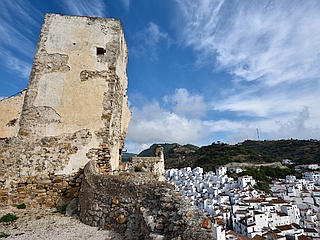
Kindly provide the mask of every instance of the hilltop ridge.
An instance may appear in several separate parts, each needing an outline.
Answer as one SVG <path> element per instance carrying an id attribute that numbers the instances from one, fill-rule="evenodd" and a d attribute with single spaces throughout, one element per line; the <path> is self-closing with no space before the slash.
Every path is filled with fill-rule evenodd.
<path id="1" fill-rule="evenodd" d="M 211 170 L 220 165 L 224 165 L 233 162 L 270 163 L 282 161 L 284 159 L 291 159 L 295 165 L 303 164 L 320 163 L 320 141 L 315 139 L 305 140 L 290 139 L 288 140 L 257 141 L 249 140 L 233 145 L 217 142 L 207 146 L 198 147 L 190 144 L 182 145 L 175 143 L 168 144 L 170 143 L 160 144 L 164 147 L 165 163 L 165 168 L 180 168 L 188 166 L 194 167 L 198 166 L 202 167 L 206 170 Z M 142 151 L 138 156 L 151 156 L 154 148 L 157 144 L 153 144 L 150 148 Z"/>

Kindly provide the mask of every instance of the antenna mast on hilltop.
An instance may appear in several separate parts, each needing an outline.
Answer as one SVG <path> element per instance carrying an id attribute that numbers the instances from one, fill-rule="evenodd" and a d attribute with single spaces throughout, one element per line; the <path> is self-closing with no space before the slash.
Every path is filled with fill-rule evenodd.
<path id="1" fill-rule="evenodd" d="M 260 137 L 259 130 L 258 128 L 256 129 L 257 133 L 258 141 L 260 141 Z"/>

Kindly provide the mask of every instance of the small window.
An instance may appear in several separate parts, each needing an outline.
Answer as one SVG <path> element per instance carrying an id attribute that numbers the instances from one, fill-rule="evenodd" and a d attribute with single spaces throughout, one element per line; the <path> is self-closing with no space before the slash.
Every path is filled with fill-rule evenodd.
<path id="1" fill-rule="evenodd" d="M 103 48 L 97 47 L 97 55 L 105 55 L 103 54 L 107 51 Z"/>

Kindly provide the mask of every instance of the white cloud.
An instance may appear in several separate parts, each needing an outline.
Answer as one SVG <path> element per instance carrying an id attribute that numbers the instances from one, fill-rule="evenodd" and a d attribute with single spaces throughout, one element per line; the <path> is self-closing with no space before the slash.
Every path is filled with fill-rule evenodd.
<path id="1" fill-rule="evenodd" d="M 192 95 L 185 89 L 177 89 L 173 95 L 167 96 L 164 97 L 167 106 L 169 106 L 169 109 L 160 108 L 159 102 L 154 101 L 146 105 L 140 109 L 136 107 L 131 107 L 133 114 L 132 120 L 131 120 L 127 137 L 127 142 L 133 146 L 133 142 L 141 146 L 149 145 L 154 143 L 175 142 L 182 144 L 190 143 L 194 143 L 209 134 L 205 126 L 204 122 L 197 118 L 201 115 L 205 108 L 202 97 L 196 94 Z M 194 108 L 197 106 L 204 109 L 201 110 Z M 190 104 L 183 107 L 183 103 Z M 189 105 L 190 109 L 186 109 Z"/>
<path id="2" fill-rule="evenodd" d="M 313 117 L 310 113 L 308 107 L 304 106 L 295 113 L 282 116 L 276 119 L 272 118 L 266 118 L 248 121 L 246 120 L 227 120 L 227 119 L 215 121 L 206 121 L 205 124 L 207 127 L 208 131 L 216 137 L 222 135 L 223 139 L 222 140 L 229 143 L 235 143 L 243 141 L 247 139 L 256 140 L 266 140 L 289 139 L 291 138 L 296 139 L 317 139 L 320 133 L 320 127 L 318 123 L 314 123 L 312 119 Z"/>
<path id="3" fill-rule="evenodd" d="M 201 54 L 200 58 L 206 61 L 211 58 L 217 69 L 225 70 L 247 81 L 260 80 L 267 85 L 275 85 L 282 82 L 302 81 L 319 77 L 320 71 L 319 67 L 320 59 L 320 31 L 318 23 L 320 19 L 320 4 L 316 1 L 303 2 L 299 1 L 216 1 L 178 1 L 184 21 L 181 26 L 186 45 L 193 47 L 197 52 Z"/>
<path id="4" fill-rule="evenodd" d="M 69 15 L 70 14 L 83 16 L 100 17 L 105 17 L 106 7 L 104 1 L 100 0 L 92 0 L 88 1 L 84 0 L 69 0 L 63 2 L 68 10 Z"/>
<path id="5" fill-rule="evenodd" d="M 172 39 L 170 38 L 169 34 L 161 30 L 159 26 L 155 23 L 153 22 L 149 22 L 148 26 L 144 29 L 137 33 L 135 38 L 136 44 L 134 48 L 132 48 L 132 53 L 137 56 L 143 57 L 147 57 L 150 59 L 154 60 L 158 58 L 158 54 L 159 44 L 163 42 L 164 43 L 165 43 L 167 47 L 170 47 L 172 43 Z"/>
<path id="6" fill-rule="evenodd" d="M 204 97 L 198 94 L 190 94 L 187 89 L 183 88 L 179 88 L 181 89 L 176 89 L 174 94 L 172 95 L 166 96 L 164 97 L 164 101 L 165 103 L 171 105 L 172 103 L 172 108 L 173 112 L 182 117 L 188 117 L 195 118 L 200 117 L 205 115 L 206 111 L 206 104 L 204 101 Z"/>
<path id="7" fill-rule="evenodd" d="M 3 53 L 0 57 L 1 60 L 6 63 L 7 68 L 8 68 L 20 74 L 20 78 L 27 80 L 29 76 L 31 70 L 31 66 L 32 66 L 30 62 L 27 62 L 18 58 L 12 54 L 8 51 L 3 51 Z"/>
<path id="8" fill-rule="evenodd" d="M 212 110 L 218 111 L 223 120 L 215 120 L 214 115 L 211 121 L 206 122 L 210 132 L 223 136 L 225 141 L 232 142 L 242 141 L 246 139 L 257 139 L 257 129 L 261 129 L 261 137 L 265 139 L 298 138 L 319 138 L 319 128 L 320 114 L 317 106 L 320 101 L 320 39 L 320 30 L 318 22 L 320 22 L 320 3 L 316 1 L 227 1 L 177 0 L 181 21 L 178 27 L 182 34 L 184 44 L 194 50 L 198 57 L 198 66 L 211 64 L 215 71 L 227 73 L 233 81 L 228 89 L 221 85 L 221 98 L 208 104 Z"/>
<path id="9" fill-rule="evenodd" d="M 18 52 L 24 56 L 29 58 L 32 59 L 35 49 L 35 43 L 34 43 L 27 37 L 25 32 L 13 26 L 13 25 L 14 24 L 3 21 L 4 22 L 0 22 L 0 47 L 2 51 L 2 52 L 6 52 L 13 51 Z"/>
<path id="10" fill-rule="evenodd" d="M 320 129 L 319 125 L 314 124 L 310 122 L 310 113 L 308 107 L 304 106 L 297 114 L 295 117 L 286 121 L 277 121 L 276 123 L 279 127 L 277 131 L 271 133 L 273 137 L 278 139 L 284 136 L 287 136 L 287 138 L 306 139 L 315 139 L 319 138 L 320 130 Z"/>
<path id="11" fill-rule="evenodd" d="M 36 46 L 36 38 L 34 33 L 34 29 L 40 30 L 41 23 L 43 20 L 42 14 L 31 4 L 25 1 L 12 1 L 4 0 L 0 2 L 1 13 L 0 16 L 0 61 L 2 62 L 2 66 L 11 72 L 13 71 L 17 77 L 13 80 L 21 80 L 27 82 L 28 77 L 31 70 L 32 61 Z M 7 81 L 2 84 L 10 85 L 15 88 L 17 84 L 15 81 Z"/>

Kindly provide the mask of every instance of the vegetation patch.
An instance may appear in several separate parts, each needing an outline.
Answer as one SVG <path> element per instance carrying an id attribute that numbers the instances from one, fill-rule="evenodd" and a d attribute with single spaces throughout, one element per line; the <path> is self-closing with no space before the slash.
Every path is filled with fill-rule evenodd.
<path id="1" fill-rule="evenodd" d="M 16 207 L 19 209 L 26 209 L 26 204 L 22 203 L 23 204 L 20 204 Z"/>
<path id="2" fill-rule="evenodd" d="M 0 222 L 11 222 L 19 218 L 19 217 L 14 214 L 9 214 L 11 213 L 7 214 L 3 216 L 0 218 Z"/>
<path id="3" fill-rule="evenodd" d="M 0 238 L 6 238 L 10 236 L 11 235 L 4 232 L 0 232 Z"/>
<path id="4" fill-rule="evenodd" d="M 253 163 L 266 163 L 279 162 L 286 158 L 292 160 L 295 165 L 317 163 L 320 155 L 320 141 L 315 139 L 305 140 L 299 140 L 291 139 L 289 140 L 265 141 L 258 141 L 248 140 L 235 145 L 231 145 L 219 142 L 206 146 L 200 148 L 196 146 L 188 144 L 183 146 L 176 143 L 172 144 L 160 144 L 164 147 L 165 169 L 189 167 L 202 167 L 206 171 L 214 170 L 218 166 L 225 165 L 231 162 L 237 162 L 242 163 L 246 162 Z M 153 144 L 150 148 L 141 152 L 138 156 L 143 157 L 149 157 L 153 156 L 153 152 L 157 144 Z"/>
<path id="5" fill-rule="evenodd" d="M 269 185 L 271 183 L 272 179 L 279 179 L 277 178 L 283 179 L 288 175 L 295 175 L 296 173 L 294 169 L 268 166 L 261 166 L 256 168 L 254 167 L 249 167 L 244 171 L 238 174 L 238 176 L 251 175 L 257 182 L 254 187 L 257 189 L 261 190 L 268 194 L 272 193 L 271 192 Z"/>
<path id="6" fill-rule="evenodd" d="M 66 209 L 67 205 L 59 205 L 61 206 L 56 206 L 56 209 L 58 213 L 65 214 L 66 213 Z"/>

